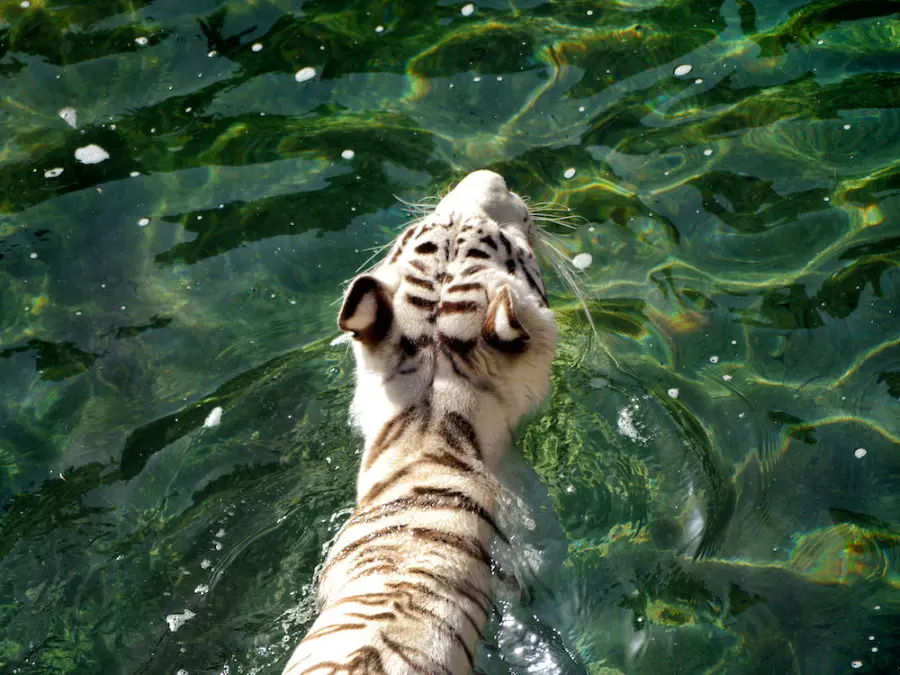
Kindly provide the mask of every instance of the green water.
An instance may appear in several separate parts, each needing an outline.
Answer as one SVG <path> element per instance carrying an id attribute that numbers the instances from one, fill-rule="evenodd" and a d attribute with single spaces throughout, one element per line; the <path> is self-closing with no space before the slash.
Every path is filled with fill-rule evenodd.
<path id="1" fill-rule="evenodd" d="M 0 670 L 4 673 L 277 673 L 311 622 L 313 572 L 350 506 L 360 439 L 345 425 L 353 362 L 344 346 L 331 346 L 341 285 L 407 219 L 399 202 L 437 194 L 473 168 L 490 167 L 535 201 L 555 201 L 580 217 L 575 230 L 548 224 L 552 243 L 568 257 L 589 252 L 593 261 L 579 276 L 597 330 L 594 336 L 567 287 L 544 266 L 563 331 L 550 406 L 523 429 L 505 474 L 510 493 L 504 519 L 517 547 L 496 554 L 520 585 L 498 583 L 496 612 L 478 658 L 483 673 L 897 673 L 900 647 L 900 3 L 881 0 L 480 1 L 466 17 L 463 3 L 140 0 L 1 0 L 0 19 Z M 94 143 L 110 156 L 99 164 L 79 164 L 75 151 Z M 215 407 L 223 409 L 220 425 L 203 427 Z M 74 128 L 58 114 L 74 107 Z"/>

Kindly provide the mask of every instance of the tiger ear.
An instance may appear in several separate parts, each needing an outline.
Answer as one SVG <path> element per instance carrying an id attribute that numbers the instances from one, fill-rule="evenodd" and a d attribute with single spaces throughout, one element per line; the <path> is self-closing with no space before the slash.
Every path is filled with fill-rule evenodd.
<path id="1" fill-rule="evenodd" d="M 363 275 L 353 280 L 346 294 L 339 314 L 338 325 L 341 330 L 352 333 L 354 339 L 371 348 L 376 346 L 387 336 L 393 321 L 393 312 L 390 297 L 384 284 L 374 277 L 367 275 Z"/>
<path id="2" fill-rule="evenodd" d="M 499 351 L 510 354 L 520 353 L 524 351 L 530 338 L 529 334 L 519 321 L 516 312 L 516 304 L 513 293 L 509 285 L 503 285 L 488 306 L 482 332 L 482 336 L 488 344 Z"/>

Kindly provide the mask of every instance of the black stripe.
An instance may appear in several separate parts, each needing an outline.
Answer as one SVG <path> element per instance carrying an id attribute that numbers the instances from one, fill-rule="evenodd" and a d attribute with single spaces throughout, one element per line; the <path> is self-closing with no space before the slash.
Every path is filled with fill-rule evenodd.
<path id="1" fill-rule="evenodd" d="M 491 598 L 489 594 L 483 591 L 466 579 L 458 580 L 454 580 L 446 577 L 436 572 L 423 568 L 417 567 L 406 570 L 407 574 L 424 576 L 429 579 L 447 588 L 452 592 L 468 599 L 484 613 L 486 618 L 489 614 L 489 610 L 491 605 Z"/>
<path id="2" fill-rule="evenodd" d="M 468 283 L 463 283 L 450 286 L 446 290 L 447 293 L 452 293 L 465 292 L 473 290 L 484 290 L 484 286 L 479 282 L 470 282 Z"/>
<path id="3" fill-rule="evenodd" d="M 454 675 L 450 670 L 443 665 L 429 658 L 427 654 L 421 651 L 392 640 L 382 633 L 380 636 L 385 645 L 412 670 L 411 672 L 418 673 L 422 675 Z M 424 660 L 428 660 L 430 663 L 428 669 L 414 662 L 407 652 L 412 653 Z M 355 675 L 355 671 L 347 671 Z"/>
<path id="4" fill-rule="evenodd" d="M 479 302 L 467 300 L 465 301 L 447 301 L 441 302 L 438 308 L 439 314 L 473 313 L 479 309 Z"/>
<path id="5" fill-rule="evenodd" d="M 433 254 L 438 250 L 438 246 L 432 242 L 424 242 L 415 247 L 414 251 L 419 254 Z"/>
<path id="6" fill-rule="evenodd" d="M 471 668 L 473 664 L 473 655 L 462 636 L 453 625 L 438 615 L 422 605 L 417 603 L 413 600 L 407 594 L 405 606 L 394 603 L 394 607 L 399 611 L 403 609 L 407 610 L 406 615 L 411 619 L 420 622 L 421 616 L 426 616 L 430 618 L 433 626 L 436 624 L 439 630 L 453 639 L 464 650 Z"/>
<path id="7" fill-rule="evenodd" d="M 516 261 L 513 259 L 509 259 L 505 262 L 507 273 L 511 275 L 515 275 L 516 269 Z"/>
<path id="8" fill-rule="evenodd" d="M 367 624 L 349 623 L 351 624 L 339 624 L 326 626 L 316 631 L 307 634 L 303 640 L 304 642 L 313 640 L 346 630 L 359 630 L 367 628 Z"/>
<path id="9" fill-rule="evenodd" d="M 416 260 L 409 260 L 408 264 L 420 272 L 424 274 L 428 273 L 427 267 L 420 261 Z"/>
<path id="10" fill-rule="evenodd" d="M 470 422 L 462 415 L 454 411 L 446 413 L 441 423 L 440 433 L 445 439 L 451 435 L 455 437 L 461 437 L 469 443 L 475 455 L 478 459 L 482 459 L 482 454 L 476 431 Z"/>
<path id="11" fill-rule="evenodd" d="M 486 244 L 495 250 L 498 250 L 498 246 L 494 240 L 490 235 L 486 235 L 486 236 L 481 238 L 479 241 Z"/>
<path id="12" fill-rule="evenodd" d="M 309 675 L 313 673 L 321 673 L 322 669 L 331 668 L 333 673 L 344 672 L 357 674 L 376 675 L 388 675 L 383 664 L 380 651 L 376 648 L 371 646 L 365 646 L 352 653 L 350 661 L 341 663 L 333 662 L 318 662 L 303 671 L 299 675 Z M 301 663 L 299 662 L 285 671 L 283 675 L 287 675 L 295 667 Z"/>
<path id="13" fill-rule="evenodd" d="M 431 336 L 423 334 L 413 339 L 405 335 L 401 336 L 399 344 L 401 348 L 407 356 L 413 356 L 418 353 L 418 351 L 429 346 L 434 342 Z"/>
<path id="14" fill-rule="evenodd" d="M 442 344 L 454 352 L 464 357 L 476 346 L 477 342 L 475 339 L 465 340 L 445 335 L 443 333 L 439 336 Z"/>
<path id="15" fill-rule="evenodd" d="M 460 272 L 459 277 L 466 277 L 471 276 L 488 268 L 484 265 L 473 265 L 466 268 Z"/>
<path id="16" fill-rule="evenodd" d="M 466 258 L 486 259 L 490 259 L 490 254 L 484 251 L 474 248 L 470 248 L 466 254 Z"/>
<path id="17" fill-rule="evenodd" d="M 541 287 L 534 279 L 528 270 L 522 264 L 522 269 L 525 276 L 529 284 L 534 291 L 539 294 L 543 302 L 544 306 L 548 306 L 548 300 L 543 289 Z"/>
<path id="18" fill-rule="evenodd" d="M 433 290 L 434 286 L 432 282 L 428 280 L 419 278 L 412 275 L 405 275 L 404 280 L 413 285 L 426 289 Z"/>
<path id="19" fill-rule="evenodd" d="M 327 569 L 342 561 L 359 549 L 374 541 L 383 537 L 404 535 L 434 544 L 440 544 L 464 554 L 490 568 L 491 564 L 490 556 L 480 541 L 473 537 L 469 537 L 425 527 L 414 527 L 407 524 L 400 524 L 379 529 L 349 543 L 345 546 L 331 558 L 324 569 Z"/>
<path id="20" fill-rule="evenodd" d="M 387 478 L 374 484 L 366 495 L 359 499 L 359 507 L 375 499 L 389 489 L 406 476 L 410 474 L 415 467 L 425 464 L 433 464 L 468 473 L 476 472 L 476 469 L 464 461 L 447 453 L 443 453 L 439 455 L 425 454 L 423 459 L 413 462 L 397 470 Z"/>
<path id="21" fill-rule="evenodd" d="M 454 606 L 465 618 L 470 624 L 480 639 L 484 637 L 482 626 L 461 604 L 456 597 L 446 595 L 438 592 L 426 584 L 406 581 L 386 583 L 386 587 L 402 592 L 411 593 L 417 592 L 433 600 L 435 599 L 440 600 Z M 474 603 L 480 608 L 480 604 Z"/>
<path id="22" fill-rule="evenodd" d="M 417 414 L 417 408 L 414 406 L 410 406 L 394 416 L 382 427 L 368 451 L 366 455 L 366 460 L 363 466 L 363 470 L 369 468 L 383 452 L 400 439 L 413 419 Z"/>
<path id="23" fill-rule="evenodd" d="M 498 231 L 498 236 L 503 244 L 506 250 L 507 255 L 512 255 L 512 246 L 510 241 L 502 231 Z"/>
<path id="24" fill-rule="evenodd" d="M 375 506 L 354 515 L 347 522 L 345 527 L 363 524 L 369 524 L 414 509 L 462 510 L 475 515 L 489 525 L 500 540 L 507 544 L 509 540 L 502 532 L 489 512 L 479 503 L 471 497 L 462 492 L 447 488 L 418 486 L 412 489 L 413 496 L 405 496 Z"/>
<path id="25" fill-rule="evenodd" d="M 437 301 L 424 298 L 406 293 L 405 298 L 409 303 L 418 308 L 429 310 L 433 310 L 437 305 Z"/>

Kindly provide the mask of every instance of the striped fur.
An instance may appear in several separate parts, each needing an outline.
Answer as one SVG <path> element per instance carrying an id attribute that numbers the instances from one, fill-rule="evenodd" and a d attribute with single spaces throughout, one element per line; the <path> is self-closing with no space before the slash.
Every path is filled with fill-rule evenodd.
<path id="1" fill-rule="evenodd" d="M 557 332 L 532 247 L 536 231 L 527 207 L 497 173 L 478 171 L 467 176 L 432 212 L 401 234 L 383 263 L 350 283 L 340 314 L 339 327 L 352 333 L 358 373 L 351 414 L 366 442 L 357 483 L 357 507 L 330 550 L 320 578 L 321 613 L 286 665 L 284 675 L 439 673 L 449 675 L 468 673 L 491 605 L 491 562 L 489 547 L 492 537 L 504 538 L 491 515 L 499 487 L 494 474 L 520 419 L 547 395 Z"/>

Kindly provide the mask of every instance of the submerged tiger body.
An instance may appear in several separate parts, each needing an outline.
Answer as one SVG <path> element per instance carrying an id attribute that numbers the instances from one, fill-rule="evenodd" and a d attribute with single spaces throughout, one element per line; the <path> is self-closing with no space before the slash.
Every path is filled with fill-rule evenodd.
<path id="1" fill-rule="evenodd" d="M 366 440 L 358 478 L 356 509 L 336 539 L 322 568 L 319 592 L 321 613 L 286 665 L 284 675 L 441 673 L 454 675 L 471 671 L 476 647 L 491 606 L 491 538 L 502 536 L 492 516 L 499 488 L 495 473 L 519 420 L 546 397 L 557 332 L 532 246 L 537 232 L 527 207 L 498 174 L 480 170 L 467 176 L 429 214 L 403 232 L 382 264 L 351 282 L 339 315 L 339 328 L 352 333 L 357 372 L 351 415 Z"/>

